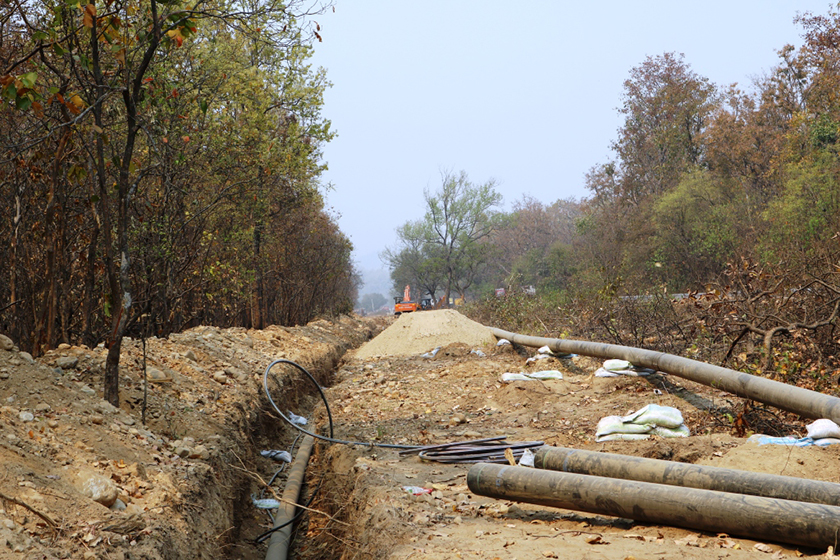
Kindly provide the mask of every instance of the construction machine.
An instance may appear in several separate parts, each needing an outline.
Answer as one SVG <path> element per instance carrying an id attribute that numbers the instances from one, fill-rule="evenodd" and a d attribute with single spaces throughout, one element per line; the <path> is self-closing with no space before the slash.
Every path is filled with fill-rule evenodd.
<path id="1" fill-rule="evenodd" d="M 421 304 L 410 299 L 410 285 L 406 285 L 402 299 L 398 296 L 394 298 L 395 302 L 394 311 L 395 315 L 417 311 L 422 309 Z"/>
<path id="2" fill-rule="evenodd" d="M 436 303 L 433 297 L 424 298 L 417 302 L 410 299 L 410 285 L 406 285 L 403 296 L 394 298 L 395 303 L 394 310 L 394 315 L 399 315 L 405 313 L 424 310 L 430 310 L 441 309 L 444 305 L 444 299 L 442 296 Z"/>

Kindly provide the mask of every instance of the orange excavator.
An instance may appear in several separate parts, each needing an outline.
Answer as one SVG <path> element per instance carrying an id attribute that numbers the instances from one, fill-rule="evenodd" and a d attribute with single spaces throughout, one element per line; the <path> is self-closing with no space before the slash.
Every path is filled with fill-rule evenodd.
<path id="1" fill-rule="evenodd" d="M 410 297 L 410 285 L 406 285 L 402 299 L 398 296 L 394 298 L 395 302 L 394 311 L 395 315 L 423 310 L 438 309 L 442 306 L 443 298 L 442 298 L 435 304 L 431 298 L 421 299 L 420 302 L 412 301 Z"/>
<path id="2" fill-rule="evenodd" d="M 394 310 L 394 314 L 398 316 L 403 313 L 415 312 L 421 309 L 421 304 L 410 299 L 410 285 L 406 285 L 402 299 L 398 296 L 394 298 L 395 302 Z"/>

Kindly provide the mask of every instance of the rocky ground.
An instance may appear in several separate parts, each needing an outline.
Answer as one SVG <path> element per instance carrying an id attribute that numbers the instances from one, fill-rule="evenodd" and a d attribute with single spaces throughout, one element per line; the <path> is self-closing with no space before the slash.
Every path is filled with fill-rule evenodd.
<path id="1" fill-rule="evenodd" d="M 361 442 L 421 445 L 505 435 L 508 441 L 539 440 L 551 444 L 840 482 L 839 449 L 757 446 L 737 436 L 731 420 L 745 410 L 740 400 L 700 385 L 667 376 L 600 378 L 592 375 L 600 364 L 586 356 L 526 363 L 533 350 L 490 344 L 473 322 L 453 329 L 463 318 L 448 311 L 404 315 L 380 337 L 353 351 L 394 320 L 341 318 L 292 329 L 272 327 L 262 331 L 200 327 L 163 339 L 146 339 L 148 395 L 144 398 L 142 341 L 128 341 L 123 345 L 121 403 L 119 410 L 100 399 L 105 348 L 62 347 L 36 360 L 0 337 L 0 558 L 175 559 L 265 558 L 266 546 L 253 540 L 272 525 L 268 515 L 256 508 L 251 498 L 275 496 L 265 485 L 283 465 L 261 455 L 260 450 L 291 450 L 297 434 L 268 403 L 262 391 L 262 373 L 272 360 L 285 357 L 306 367 L 325 388 L 337 438 Z M 693 531 L 485 498 L 471 494 L 465 483 L 469 466 L 425 462 L 378 446 L 318 444 L 308 471 L 307 496 L 320 484 L 303 522 L 297 526 L 293 554 L 301 558 L 503 558 L 723 558 L 820 556 L 824 551 Z M 691 438 L 595 444 L 595 425 L 602 416 L 628 413 L 650 402 L 680 408 L 692 433 Z M 309 428 L 325 434 L 328 418 L 313 383 L 294 370 L 279 366 L 268 384 L 279 409 L 309 417 Z M 564 372 L 564 380 L 500 382 L 502 373 L 554 369 Z M 768 423 L 801 431 L 799 419 L 767 413 Z M 271 488 L 282 493 L 285 472 L 280 473 Z M 403 487 L 424 487 L 430 492 L 414 496 Z M 440 346 L 433 358 L 420 355 Z M 459 340 L 459 332 L 479 337 Z"/>

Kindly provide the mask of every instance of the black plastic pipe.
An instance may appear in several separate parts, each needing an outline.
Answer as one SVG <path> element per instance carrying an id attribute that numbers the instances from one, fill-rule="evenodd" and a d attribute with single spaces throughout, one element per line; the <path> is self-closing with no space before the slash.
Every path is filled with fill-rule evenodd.
<path id="1" fill-rule="evenodd" d="M 791 385 L 717 366 L 665 353 L 611 344 L 563 339 L 556 339 L 521 335 L 491 327 L 492 334 L 518 344 L 531 347 L 548 346 L 553 352 L 579 354 L 606 359 L 616 358 L 628 361 L 634 365 L 653 369 L 677 376 L 798 414 L 806 418 L 828 418 L 840 424 L 840 399 L 835 397 Z"/>
<path id="2" fill-rule="evenodd" d="M 543 470 L 483 463 L 472 467 L 467 474 L 468 488 L 475 494 L 500 499 L 523 502 L 630 519 L 641 522 L 674 526 L 710 532 L 722 532 L 762 541 L 774 541 L 816 548 L 835 546 L 840 538 L 840 507 L 722 492 Z"/>
<path id="3" fill-rule="evenodd" d="M 266 555 L 266 560 L 287 560 L 293 525 L 292 521 L 295 515 L 297 508 L 296 504 L 299 497 L 305 473 L 314 443 L 314 438 L 307 435 L 302 441 L 290 470 L 282 497 L 283 501 L 276 517 L 274 526 L 280 528 L 272 533 Z"/>
<path id="4" fill-rule="evenodd" d="M 616 454 L 546 446 L 535 451 L 534 466 L 539 469 L 630 480 L 652 483 L 744 494 L 797 501 L 840 506 L 840 484 L 794 477 L 683 463 Z"/>

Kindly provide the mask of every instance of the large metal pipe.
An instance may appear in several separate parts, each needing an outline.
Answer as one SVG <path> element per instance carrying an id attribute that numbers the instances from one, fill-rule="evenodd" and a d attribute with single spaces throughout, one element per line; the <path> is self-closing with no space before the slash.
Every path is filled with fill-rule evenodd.
<path id="1" fill-rule="evenodd" d="M 840 484 L 829 482 L 716 467 L 690 464 L 616 454 L 545 446 L 535 452 L 534 462 L 535 468 L 564 472 L 710 490 L 829 505 L 840 506 Z"/>
<path id="2" fill-rule="evenodd" d="M 314 443 L 314 438 L 307 435 L 302 441 L 290 470 L 284 491 L 282 495 L 283 501 L 275 520 L 274 527 L 282 527 L 272 533 L 265 560 L 287 560 L 294 518 L 297 508 L 296 504 L 299 497 L 306 469 Z"/>
<path id="3" fill-rule="evenodd" d="M 717 366 L 665 353 L 617 345 L 564 339 L 554 339 L 521 335 L 491 327 L 491 332 L 498 338 L 503 338 L 524 346 L 537 347 L 548 346 L 553 352 L 581 354 L 606 359 L 615 358 L 624 359 L 635 365 L 664 372 L 697 382 L 794 413 L 807 418 L 828 418 L 840 424 L 840 399 L 835 397 L 791 385 Z"/>
<path id="4" fill-rule="evenodd" d="M 697 530 L 726 533 L 754 539 L 781 542 L 817 548 L 837 545 L 840 535 L 840 507 L 690 488 L 679 488 L 665 485 L 519 467 L 483 463 L 471 467 L 467 477 L 469 489 L 478 495 L 631 519 L 641 522 L 677 526 Z"/>

